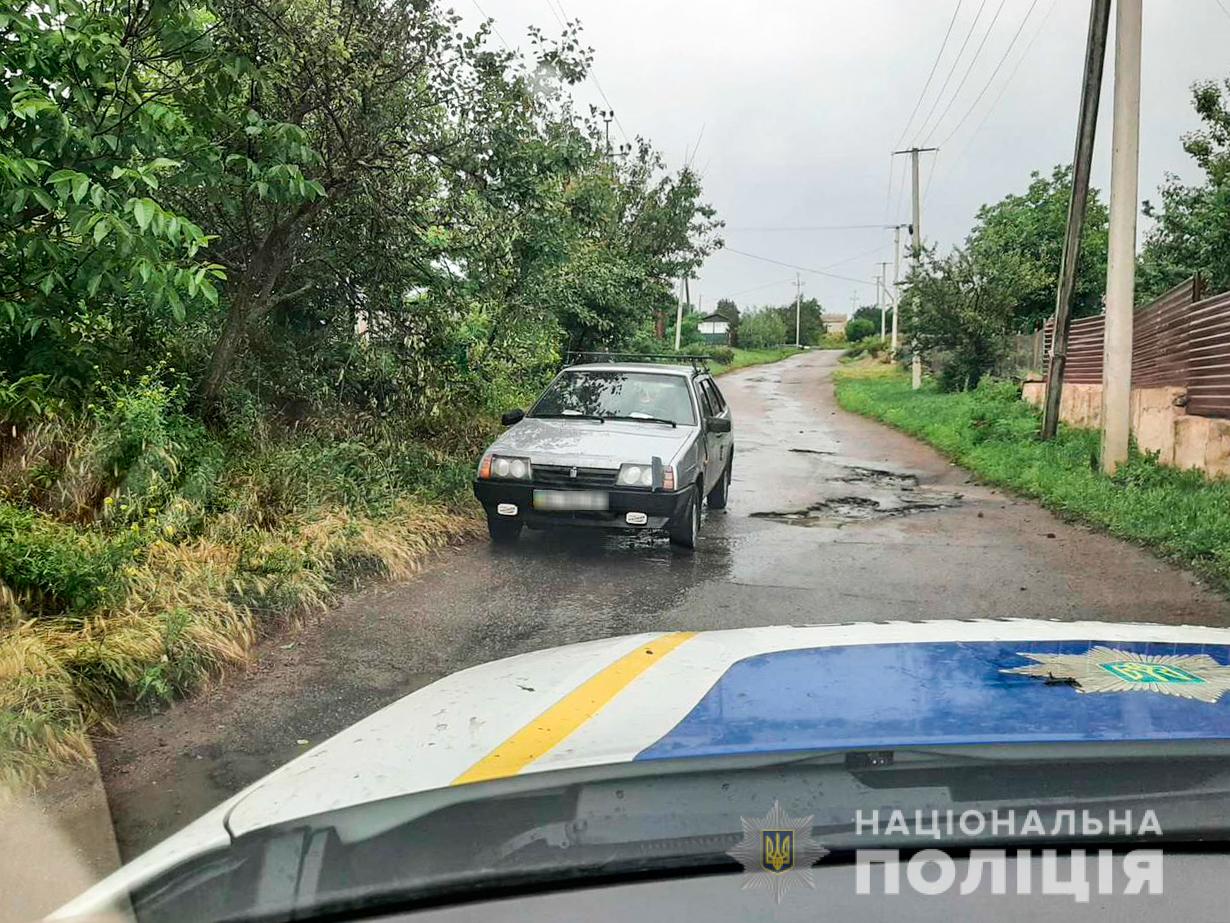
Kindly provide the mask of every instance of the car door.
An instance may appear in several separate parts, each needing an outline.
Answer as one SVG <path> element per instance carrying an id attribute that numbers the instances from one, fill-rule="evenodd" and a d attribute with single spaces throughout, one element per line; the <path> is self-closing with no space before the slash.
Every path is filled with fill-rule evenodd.
<path id="1" fill-rule="evenodd" d="M 704 435 L 707 460 L 705 474 L 705 482 L 706 490 L 711 490 L 718 482 L 725 469 L 727 456 L 729 449 L 729 435 L 712 431 L 708 426 L 707 419 L 711 417 L 729 418 L 729 410 L 724 405 L 711 379 L 704 377 L 697 380 L 703 415 L 707 418 L 704 427 Z"/>
<path id="2" fill-rule="evenodd" d="M 728 420 L 732 420 L 731 411 L 719 389 L 716 380 L 708 377 L 706 384 L 711 393 L 711 401 L 714 405 L 717 412 L 716 416 Z M 724 471 L 733 453 L 733 443 L 734 439 L 733 432 L 715 434 L 719 447 L 719 471 Z"/>

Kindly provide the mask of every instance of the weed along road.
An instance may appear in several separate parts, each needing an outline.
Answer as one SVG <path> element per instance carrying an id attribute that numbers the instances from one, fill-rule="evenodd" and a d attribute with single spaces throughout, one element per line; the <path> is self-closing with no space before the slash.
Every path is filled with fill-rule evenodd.
<path id="1" fill-rule="evenodd" d="M 729 508 L 706 516 L 696 554 L 671 549 L 664 538 L 528 532 L 510 549 L 479 542 L 432 558 L 416 580 L 371 588 L 291 634 L 266 643 L 253 669 L 160 714 L 127 717 L 114 737 L 98 741 L 98 757 L 122 856 L 130 857 L 309 746 L 420 686 L 471 665 L 536 649 L 631 632 L 896 619 L 1019 617 L 1229 625 L 1230 605 L 1191 576 L 1135 547 L 1059 519 L 1036 506 L 977 483 L 934 451 L 895 431 L 837 409 L 831 388 L 837 353 L 812 352 L 775 364 L 750 368 L 719 379 L 734 413 L 737 452 Z M 67 798 L 60 812 L 69 828 L 83 824 L 84 807 Z"/>

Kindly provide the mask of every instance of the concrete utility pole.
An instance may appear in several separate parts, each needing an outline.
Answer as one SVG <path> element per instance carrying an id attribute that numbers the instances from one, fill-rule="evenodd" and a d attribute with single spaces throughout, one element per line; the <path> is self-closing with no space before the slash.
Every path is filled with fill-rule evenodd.
<path id="1" fill-rule="evenodd" d="M 885 339 L 887 335 L 886 325 L 887 305 L 887 285 L 886 283 L 887 261 L 881 261 L 879 265 L 881 266 L 880 272 L 877 278 L 877 301 L 880 308 L 881 322 L 880 336 L 881 340 Z"/>
<path id="2" fill-rule="evenodd" d="M 911 154 L 912 196 L 912 257 L 916 270 L 921 259 L 922 238 L 921 233 L 920 169 L 919 162 L 920 153 L 938 151 L 937 147 L 925 148 L 914 147 L 909 149 L 893 152 L 894 155 L 907 153 Z M 916 390 L 921 387 L 922 377 L 921 362 L 916 339 L 912 344 L 912 387 Z"/>
<path id="3" fill-rule="evenodd" d="M 1117 0 L 1108 262 L 1103 370 L 1101 464 L 1104 472 L 1112 475 L 1128 456 L 1130 422 L 1131 361 L 1132 357 L 1139 148 L 1139 121 L 1141 76 L 1142 0 Z"/>
<path id="4" fill-rule="evenodd" d="M 686 286 L 686 279 L 683 279 L 677 299 L 677 306 L 674 341 L 674 348 L 677 353 L 681 346 L 681 333 L 684 301 L 682 295 L 682 291 Z"/>
<path id="5" fill-rule="evenodd" d="M 1092 0 L 1091 5 L 1082 96 L 1073 164 L 1072 188 L 1067 217 L 1066 233 L 1061 259 L 1050 357 L 1047 370 L 1045 406 L 1041 435 L 1042 439 L 1052 439 L 1057 431 L 1067 350 L 1070 314 L 1089 186 L 1110 13 L 1110 0 Z"/>
<path id="6" fill-rule="evenodd" d="M 894 262 L 893 291 L 892 326 L 890 352 L 895 359 L 898 349 L 898 319 L 901 296 L 900 291 L 900 234 L 903 227 L 909 226 L 898 224 L 893 226 L 894 232 Z"/>
<path id="7" fill-rule="evenodd" d="M 801 276 L 796 272 L 796 340 L 795 344 L 798 349 L 801 345 L 800 333 L 801 327 Z"/>

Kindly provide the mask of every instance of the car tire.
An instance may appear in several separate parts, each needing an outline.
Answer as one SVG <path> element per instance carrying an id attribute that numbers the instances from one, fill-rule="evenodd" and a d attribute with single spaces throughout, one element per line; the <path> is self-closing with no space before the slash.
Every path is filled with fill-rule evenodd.
<path id="1" fill-rule="evenodd" d="M 520 520 L 502 518 L 496 515 L 488 514 L 487 522 L 490 539 L 495 544 L 506 545 L 515 543 L 518 539 L 522 530 L 523 524 Z"/>
<path id="2" fill-rule="evenodd" d="M 696 546 L 699 533 L 701 510 L 701 496 L 698 488 L 693 486 L 687 506 L 687 510 L 683 516 L 671 522 L 668 527 L 668 534 L 671 544 L 684 549 L 693 550 Z"/>
<path id="3" fill-rule="evenodd" d="M 721 510 L 726 509 L 732 475 L 733 459 L 731 459 L 718 483 L 710 492 L 706 498 L 710 509 Z"/>

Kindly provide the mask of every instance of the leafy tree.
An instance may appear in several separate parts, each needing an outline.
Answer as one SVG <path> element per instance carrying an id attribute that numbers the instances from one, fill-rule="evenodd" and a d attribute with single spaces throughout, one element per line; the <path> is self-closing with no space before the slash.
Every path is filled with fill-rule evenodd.
<path id="1" fill-rule="evenodd" d="M 758 311 L 746 313 L 741 319 L 740 337 L 742 345 L 747 348 L 756 349 L 782 345 L 786 342 L 787 336 L 786 324 L 779 311 L 770 308 Z"/>
<path id="2" fill-rule="evenodd" d="M 0 13 L 0 61 L 7 78 L 0 90 L 0 281 L 0 373 L 13 379 L 42 374 L 61 392 L 82 393 L 97 372 L 124 363 L 124 354 L 158 336 L 162 328 L 182 322 L 189 311 L 216 303 L 221 270 L 206 259 L 206 233 L 166 198 L 166 184 L 202 139 L 186 97 L 210 106 L 230 74 L 244 67 L 215 44 L 218 19 L 205 5 L 185 0 L 150 0 L 143 2 L 61 0 L 8 7 Z"/>
<path id="3" fill-rule="evenodd" d="M 965 245 L 972 263 L 983 267 L 998 263 L 1013 266 L 1016 284 L 1012 328 L 1020 332 L 1036 330 L 1054 311 L 1071 184 L 1071 167 L 1056 166 L 1048 178 L 1035 171 L 1024 194 L 1009 194 L 998 202 L 981 207 Z M 1083 229 L 1072 313 L 1077 317 L 1100 313 L 1106 275 L 1108 212 L 1095 188 L 1090 190 Z"/>
<path id="4" fill-rule="evenodd" d="M 876 335 L 879 324 L 866 317 L 860 317 L 856 316 L 847 322 L 845 329 L 845 336 L 847 341 L 853 343 Z"/>
<path id="5" fill-rule="evenodd" d="M 1139 301 L 1146 301 L 1196 273 L 1203 273 L 1215 293 L 1230 288 L 1230 79 L 1220 83 L 1200 82 L 1193 89 L 1194 107 L 1203 124 L 1202 128 L 1183 137 L 1183 148 L 1204 172 L 1204 182 L 1192 185 L 1183 184 L 1174 174 L 1168 175 L 1160 190 L 1160 204 L 1144 202 L 1144 213 L 1155 222 L 1146 235 L 1139 262 L 1137 287 Z"/>
<path id="6" fill-rule="evenodd" d="M 1018 266 L 1007 256 L 1003 262 L 980 263 L 970 251 L 958 250 L 943 259 L 925 253 L 919 267 L 908 275 L 902 307 L 901 321 L 908 342 L 915 341 L 922 352 L 937 355 L 944 360 L 939 383 L 947 390 L 967 390 L 975 386 L 1006 352 L 1007 339 L 1017 320 L 1017 294 L 1022 274 L 1031 270 Z"/>
<path id="7" fill-rule="evenodd" d="M 730 342 L 731 346 L 738 346 L 741 317 L 740 311 L 737 305 L 732 299 L 722 298 L 717 302 L 716 313 L 720 314 L 729 322 Z"/>

